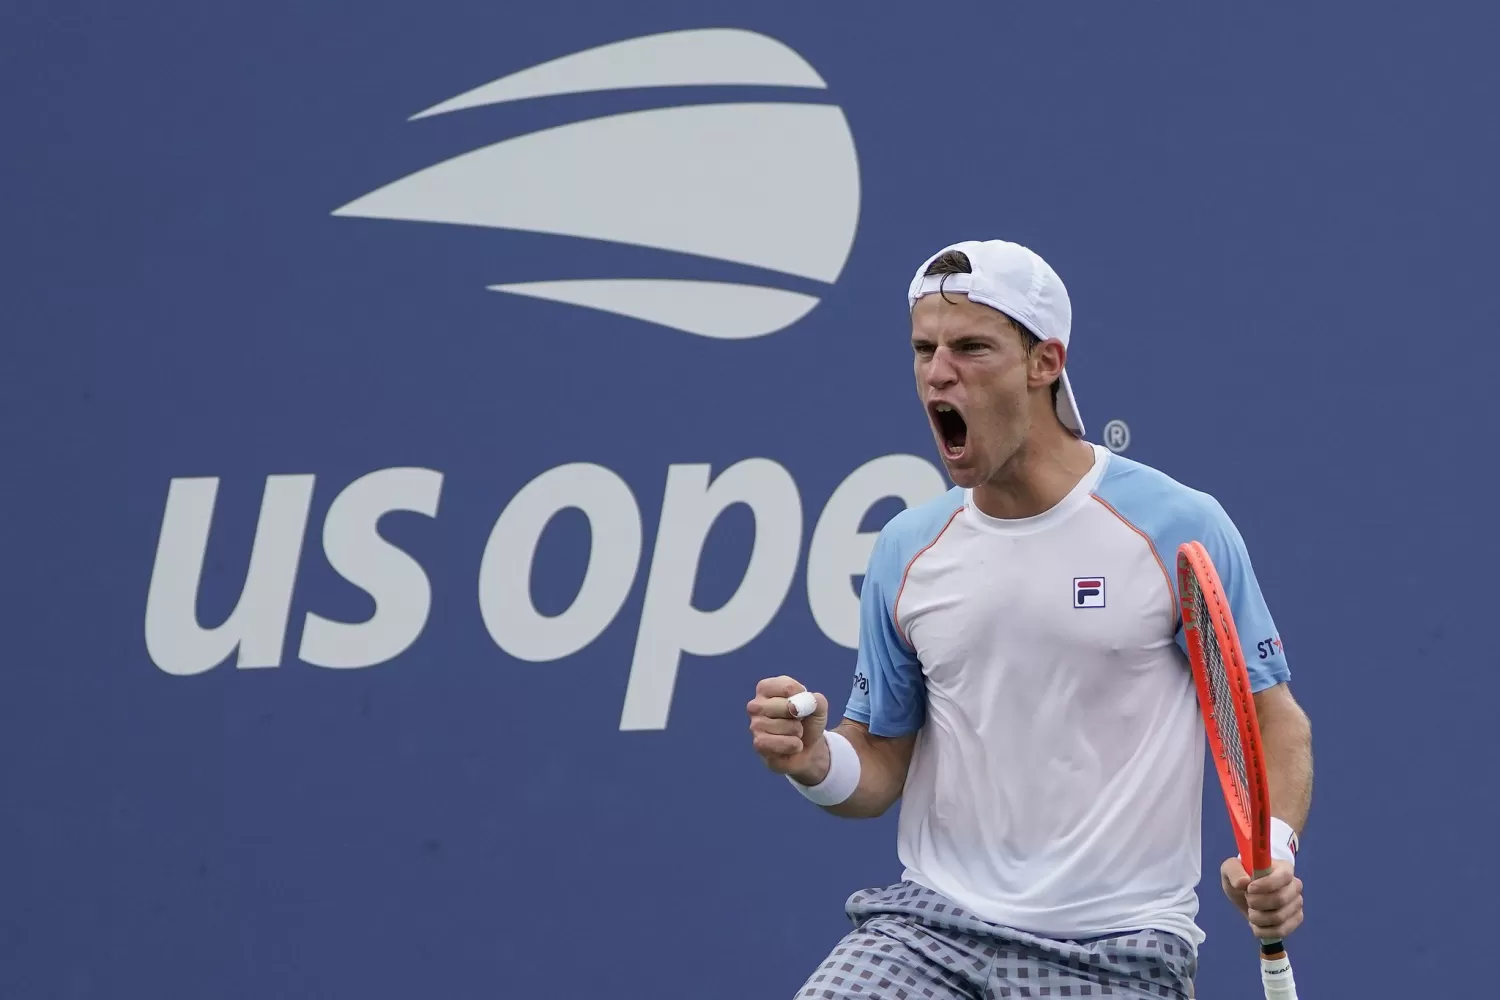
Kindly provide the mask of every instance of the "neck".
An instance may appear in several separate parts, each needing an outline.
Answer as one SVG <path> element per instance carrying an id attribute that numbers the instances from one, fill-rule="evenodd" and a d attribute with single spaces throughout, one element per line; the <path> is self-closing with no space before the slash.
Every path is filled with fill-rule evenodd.
<path id="1" fill-rule="evenodd" d="M 990 479 L 974 488 L 972 495 L 975 506 L 988 516 L 1005 519 L 1017 519 L 1039 515 L 1050 509 L 1063 499 L 1091 469 L 1095 460 L 1092 446 L 1075 436 L 1059 423 L 1054 422 L 1035 429 L 1015 455 Z"/>

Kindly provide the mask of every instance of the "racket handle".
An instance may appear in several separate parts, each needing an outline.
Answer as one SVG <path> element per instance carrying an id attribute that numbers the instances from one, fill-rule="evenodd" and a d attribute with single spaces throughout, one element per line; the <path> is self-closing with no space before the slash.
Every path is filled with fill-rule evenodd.
<path id="1" fill-rule="evenodd" d="M 1261 942 L 1261 976 L 1266 1000 L 1297 1000 L 1297 994 L 1291 965 L 1281 940 L 1266 940 Z M 1271 873 L 1271 868 L 1255 871 L 1254 878 L 1260 878 Z"/>
<path id="2" fill-rule="evenodd" d="M 1290 962 L 1284 950 L 1278 948 L 1277 954 L 1267 954 L 1263 952 L 1261 956 L 1261 976 L 1266 1000 L 1297 1000 L 1297 993 Z"/>

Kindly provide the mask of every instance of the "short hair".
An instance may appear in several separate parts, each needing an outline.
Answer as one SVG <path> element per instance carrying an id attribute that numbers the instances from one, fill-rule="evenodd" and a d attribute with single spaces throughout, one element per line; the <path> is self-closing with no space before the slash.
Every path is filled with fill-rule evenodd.
<path id="1" fill-rule="evenodd" d="M 924 271 L 924 276 L 947 275 L 962 273 L 972 273 L 972 265 L 966 253 L 956 250 L 947 250 L 934 259 Z M 1041 339 L 1008 314 L 1000 312 L 1020 334 L 1025 352 L 1028 356 L 1041 344 Z M 1057 378 L 1051 384 L 1051 393 L 1054 405 L 1058 397 L 1061 379 Z M 939 293 L 948 301 L 940 283 Z"/>

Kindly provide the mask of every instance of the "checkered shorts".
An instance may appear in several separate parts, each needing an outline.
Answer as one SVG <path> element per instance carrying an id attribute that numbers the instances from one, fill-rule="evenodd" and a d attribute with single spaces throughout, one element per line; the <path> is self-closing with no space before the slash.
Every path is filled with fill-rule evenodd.
<path id="1" fill-rule="evenodd" d="M 1002 998 L 1114 997 L 1183 999 L 1192 997 L 1197 956 L 1185 941 L 1167 932 L 1148 930 L 1080 941 L 1050 940 L 987 922 L 966 912 L 941 895 L 910 881 L 882 888 L 862 891 L 850 896 L 845 910 L 855 925 L 796 995 L 803 1000 L 995 1000 Z"/>

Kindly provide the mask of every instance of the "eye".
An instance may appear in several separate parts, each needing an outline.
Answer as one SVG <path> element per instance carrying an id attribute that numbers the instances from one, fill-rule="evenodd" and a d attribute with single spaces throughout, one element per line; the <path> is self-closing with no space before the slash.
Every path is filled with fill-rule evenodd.
<path id="1" fill-rule="evenodd" d="M 913 349 L 919 355 L 924 357 L 932 354 L 934 350 L 934 346 L 931 342 L 920 341 L 913 343 Z"/>

